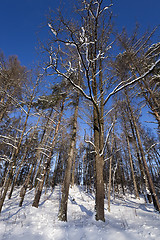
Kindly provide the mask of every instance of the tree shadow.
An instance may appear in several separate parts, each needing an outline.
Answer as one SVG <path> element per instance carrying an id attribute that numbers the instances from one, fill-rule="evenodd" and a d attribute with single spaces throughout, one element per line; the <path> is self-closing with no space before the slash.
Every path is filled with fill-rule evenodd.
<path id="1" fill-rule="evenodd" d="M 86 215 L 90 217 L 93 216 L 93 212 L 92 211 L 87 209 L 84 205 L 80 204 L 77 203 L 75 199 L 73 199 L 69 194 L 69 199 L 71 202 L 71 203 L 76 205 L 80 208 L 81 212 L 86 213 Z"/>
<path id="2" fill-rule="evenodd" d="M 39 205 L 39 206 L 43 206 L 46 201 L 50 199 L 53 194 L 54 191 L 53 191 L 48 195 L 50 196 L 46 196 L 48 197 L 42 201 Z M 43 194 L 43 193 L 42 192 L 42 194 Z"/>

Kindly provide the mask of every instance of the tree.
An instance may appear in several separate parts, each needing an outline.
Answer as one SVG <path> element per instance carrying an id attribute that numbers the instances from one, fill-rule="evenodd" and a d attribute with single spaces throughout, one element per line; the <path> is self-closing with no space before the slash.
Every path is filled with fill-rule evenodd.
<path id="1" fill-rule="evenodd" d="M 59 84 L 60 86 L 54 88 L 50 99 L 51 101 L 51 105 L 53 108 L 54 104 L 58 106 L 57 102 L 58 103 L 59 101 L 59 108 L 60 108 L 57 121 L 51 142 L 48 150 L 46 156 L 44 163 L 43 169 L 41 173 L 41 177 L 37 180 L 39 180 L 39 182 L 37 186 L 34 200 L 32 206 L 39 208 L 38 207 L 39 203 L 43 187 L 45 179 L 47 182 L 47 175 L 48 175 L 50 171 L 51 161 L 53 154 L 54 149 L 59 131 L 62 118 L 63 114 L 65 101 L 66 97 L 66 94 L 65 94 L 60 91 L 64 90 L 60 88 L 64 85 L 60 84 Z M 50 102 L 48 101 L 47 102 L 50 106 Z"/>
<path id="2" fill-rule="evenodd" d="M 118 39 L 120 46 L 124 51 L 123 53 L 119 55 L 119 59 L 123 64 L 124 68 L 131 72 L 131 73 L 135 79 L 138 75 L 142 75 L 146 70 L 147 66 L 151 66 L 154 62 L 158 60 L 160 56 L 159 52 L 160 48 L 160 44 L 159 42 L 155 43 L 150 46 L 150 42 L 151 38 L 157 29 L 156 27 L 151 33 L 148 33 L 142 36 L 141 38 L 137 39 L 137 30 L 131 37 L 127 36 L 126 30 L 122 32 L 124 33 L 118 35 Z M 159 127 L 160 125 L 160 109 L 159 88 L 160 88 L 159 83 L 159 65 L 157 65 L 154 69 L 150 75 L 145 78 L 142 78 L 142 81 L 139 81 L 138 84 L 141 90 L 140 96 L 144 98 L 152 114 L 155 118 L 157 121 Z"/>
<path id="3" fill-rule="evenodd" d="M 151 176 L 149 170 L 145 156 L 145 155 L 141 141 L 140 135 L 138 129 L 134 115 L 131 107 L 129 99 L 127 93 L 125 93 L 129 109 L 134 126 L 137 137 L 140 150 L 141 154 L 144 167 L 148 181 L 149 185 L 149 189 L 151 193 L 153 201 L 154 206 L 156 210 L 160 212 L 160 206 L 159 202 L 155 189 Z"/>
<path id="4" fill-rule="evenodd" d="M 77 130 L 78 109 L 79 105 L 79 92 L 77 92 L 75 99 L 74 108 L 74 112 L 72 124 L 72 129 L 70 146 L 68 154 L 67 165 L 65 172 L 65 174 L 63 183 L 62 188 L 62 195 L 60 207 L 59 212 L 59 216 L 58 214 L 59 220 L 63 221 L 67 221 L 67 204 L 68 200 L 69 188 L 71 176 L 71 172 L 74 156 L 76 140 Z"/>
<path id="5" fill-rule="evenodd" d="M 25 119 L 23 123 L 23 127 L 18 140 L 13 148 L 12 154 L 8 168 L 8 171 L 5 177 L 5 179 L 1 193 L 0 200 L 0 212 L 1 212 L 6 195 L 9 187 L 13 179 L 15 173 L 15 169 L 17 161 L 18 154 L 20 153 L 21 148 L 25 133 L 26 129 L 27 129 L 27 125 L 31 110 L 34 98 L 35 98 L 35 94 L 37 86 L 40 80 L 40 78 L 39 76 L 34 86 L 33 87 L 31 94 L 29 97 L 29 102 L 25 105 L 27 105 L 27 110 L 25 111 L 24 107 L 23 109 L 25 113 Z"/>
<path id="6" fill-rule="evenodd" d="M 27 79 L 27 76 L 25 67 L 21 66 L 16 56 L 10 56 L 7 60 L 2 52 L 0 52 L 0 104 L 1 102 L 0 109 L 0 122 L 2 121 L 4 117 L 7 117 L 9 111 L 9 114 L 12 110 L 13 111 L 16 106 L 15 105 L 15 100 L 17 101 L 22 100 L 22 89 L 24 85 L 24 83 Z"/>
<path id="7" fill-rule="evenodd" d="M 106 80 L 104 73 L 106 74 L 105 64 L 107 66 L 106 60 L 109 54 L 109 51 L 112 45 L 111 41 L 109 38 L 111 32 L 110 13 L 110 8 L 112 4 L 106 7 L 103 0 L 94 1 L 89 0 L 87 1 L 83 1 L 81 5 L 76 11 L 77 17 L 77 22 L 70 19 L 69 22 L 59 11 L 59 17 L 56 23 L 51 19 L 48 24 L 52 34 L 52 39 L 46 48 L 49 60 L 45 68 L 49 75 L 56 74 L 63 77 L 70 82 L 71 85 L 80 92 L 83 97 L 91 103 L 93 112 L 93 119 L 94 141 L 91 143 L 94 148 L 95 153 L 96 185 L 96 201 L 95 205 L 96 213 L 96 220 L 100 220 L 104 221 L 104 181 L 103 177 L 104 159 L 104 151 L 106 147 L 106 141 L 104 141 L 104 122 L 103 120 L 104 108 L 112 96 L 128 86 L 140 81 L 149 75 L 160 61 L 159 59 L 150 67 L 147 66 L 147 70 L 141 75 L 133 79 L 127 79 L 119 83 L 108 95 L 105 90 Z M 79 71 L 83 73 L 83 86 L 76 83 L 72 77 L 74 73 L 75 76 Z"/>
<path id="8" fill-rule="evenodd" d="M 53 23 L 48 23 L 51 30 L 55 35 L 54 41 L 58 46 L 56 53 L 52 51 L 53 47 L 54 46 L 50 46 L 49 55 L 50 53 L 50 62 L 46 68 L 46 70 L 54 70 L 58 74 L 62 76 L 70 82 L 84 97 L 92 102 L 93 110 L 94 121 L 93 125 L 94 131 L 94 146 L 96 154 L 96 219 L 104 221 L 104 195 L 103 172 L 103 144 L 102 123 L 101 116 L 100 112 L 103 112 L 103 105 L 101 101 L 101 108 L 98 103 L 98 96 L 99 92 L 97 82 L 97 78 L 98 72 L 102 72 L 102 69 L 100 69 L 102 63 L 100 59 L 103 58 L 104 53 L 101 51 L 105 49 L 106 54 L 106 49 L 105 36 L 102 40 L 102 35 L 100 29 L 99 31 L 98 23 L 100 23 L 100 18 L 104 11 L 110 7 L 102 8 L 102 1 L 98 1 L 94 4 L 92 0 L 88 2 L 84 1 L 82 5 L 83 9 L 82 10 L 83 17 L 81 26 L 77 26 L 74 24 L 70 24 L 62 18 L 61 14 L 59 23 L 60 23 L 62 31 L 66 32 L 68 39 L 62 39 L 60 28 L 56 30 L 52 27 Z M 86 87 L 88 87 L 89 95 L 85 93 L 81 86 L 74 81 L 71 76 L 76 73 L 76 71 L 84 72 Z M 58 60 L 61 54 L 63 54 L 63 59 L 61 67 L 65 69 L 68 65 L 69 69 L 63 73 L 60 69 Z M 69 52 L 75 57 L 71 58 L 68 63 L 65 59 L 68 56 Z M 65 47 L 68 46 L 67 51 L 62 51 L 63 43 Z M 76 67 L 75 56 L 78 60 L 78 68 Z M 101 73 L 99 76 L 102 79 Z"/>

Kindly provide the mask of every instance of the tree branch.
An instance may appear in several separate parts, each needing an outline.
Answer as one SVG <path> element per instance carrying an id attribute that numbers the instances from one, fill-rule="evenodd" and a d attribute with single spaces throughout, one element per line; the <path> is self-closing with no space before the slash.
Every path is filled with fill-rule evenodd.
<path id="1" fill-rule="evenodd" d="M 139 81 L 144 78 L 152 72 L 158 63 L 160 63 L 160 59 L 158 59 L 155 63 L 149 70 L 139 77 L 135 79 L 128 83 L 127 83 L 124 85 L 118 88 L 117 89 L 117 85 L 115 88 L 107 97 L 104 102 L 104 105 L 107 103 L 111 96 L 125 88 Z M 118 87 L 120 85 L 119 83 Z"/>

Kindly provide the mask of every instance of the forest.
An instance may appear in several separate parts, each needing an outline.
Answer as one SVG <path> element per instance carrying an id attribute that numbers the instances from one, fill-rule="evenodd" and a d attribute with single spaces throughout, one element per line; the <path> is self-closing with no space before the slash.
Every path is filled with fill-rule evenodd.
<path id="1" fill-rule="evenodd" d="M 107 202 L 106 210 L 110 213 L 110 197 L 118 198 L 129 193 L 133 194 L 136 199 L 143 197 L 146 203 L 153 204 L 155 211 L 160 212 L 160 205 L 159 201 L 160 195 L 160 42 L 156 41 L 154 35 L 160 28 L 158 27 L 141 34 L 138 24 L 132 34 L 123 29 L 121 33 L 116 30 L 112 9 L 112 3 L 105 5 L 107 1 L 99 0 L 83 0 L 76 3 L 71 12 L 70 16 L 66 16 L 60 8 L 56 13 L 50 12 L 46 20 L 46 28 L 48 32 L 47 41 L 39 41 L 39 51 L 40 59 L 34 69 L 29 69 L 21 64 L 17 56 L 4 57 L 6 53 L 0 52 L 0 213 L 7 198 L 12 200 L 14 191 L 20 188 L 19 207 L 23 206 L 27 191 L 34 190 L 32 202 L 32 207 L 38 208 L 42 197 L 48 190 L 53 192 L 56 186 L 62 186 L 57 219 L 63 222 L 67 222 L 69 190 L 74 186 L 83 186 L 84 191 L 95 194 L 95 220 L 105 222 L 105 198 Z"/>

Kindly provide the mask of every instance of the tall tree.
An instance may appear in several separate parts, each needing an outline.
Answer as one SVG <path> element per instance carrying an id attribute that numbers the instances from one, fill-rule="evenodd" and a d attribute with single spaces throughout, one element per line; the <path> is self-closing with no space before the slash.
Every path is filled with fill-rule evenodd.
<path id="1" fill-rule="evenodd" d="M 79 92 L 77 92 L 75 99 L 74 108 L 74 112 L 72 126 L 73 127 L 72 129 L 70 146 L 68 154 L 67 165 L 65 172 L 64 181 L 63 180 L 62 191 L 62 195 L 60 207 L 59 212 L 59 216 L 58 214 L 59 220 L 63 221 L 67 221 L 67 208 L 69 189 L 71 176 L 71 172 L 74 156 L 76 140 L 77 130 L 78 109 L 79 105 Z"/>
<path id="2" fill-rule="evenodd" d="M 146 72 L 134 79 L 127 79 L 121 82 L 108 94 L 106 91 L 106 83 L 107 79 L 105 78 L 104 73 L 106 74 L 107 59 L 109 55 L 109 51 L 112 47 L 112 43 L 109 37 L 111 32 L 110 11 L 111 4 L 107 6 L 103 0 L 94 1 L 90 0 L 84 1 L 82 1 L 76 12 L 77 22 L 70 18 L 69 20 L 62 16 L 61 12 L 59 12 L 59 17 L 55 25 L 53 20 L 51 19 L 48 24 L 52 34 L 52 38 L 47 47 L 46 47 L 49 60 L 46 66 L 46 72 L 53 74 L 57 73 L 57 75 L 62 76 L 71 83 L 72 86 L 79 91 L 86 100 L 90 101 L 93 113 L 93 120 L 94 142 L 90 143 L 94 146 L 95 155 L 96 199 L 95 197 L 96 220 L 100 220 L 105 221 L 104 214 L 104 181 L 103 177 L 104 159 L 104 151 L 108 142 L 104 140 L 104 119 L 103 121 L 104 107 L 108 104 L 109 98 L 124 88 L 141 80 L 151 73 L 160 60 L 157 60 L 149 69 L 148 65 Z M 79 72 L 79 71 L 83 73 L 83 85 L 77 84 L 72 77 L 75 74 Z"/>
<path id="3" fill-rule="evenodd" d="M 34 86 L 33 87 L 31 95 L 29 97 L 29 101 L 27 104 L 27 111 L 23 110 L 25 111 L 25 118 L 19 140 L 18 141 L 14 147 L 12 154 L 11 160 L 9 165 L 8 168 L 8 174 L 5 176 L 6 180 L 4 183 L 3 188 L 3 192 L 1 193 L 0 200 L 0 212 L 1 212 L 6 195 L 9 187 L 13 179 L 15 172 L 15 168 L 17 161 L 18 154 L 20 153 L 21 148 L 24 136 L 26 130 L 29 117 L 33 103 L 34 97 L 35 99 L 35 94 L 37 86 L 40 80 L 39 76 Z"/>
<path id="4" fill-rule="evenodd" d="M 0 122 L 2 121 L 4 117 L 8 115 L 16 106 L 16 101 L 18 101 L 22 100 L 22 89 L 27 79 L 27 76 L 25 67 L 21 66 L 20 62 L 16 56 L 10 56 L 7 60 L 2 52 L 0 52 L 0 104 Z"/>
<path id="5" fill-rule="evenodd" d="M 145 156 L 144 150 L 142 144 L 139 131 L 137 125 L 133 111 L 131 107 L 130 101 L 126 91 L 125 92 L 126 98 L 128 106 L 134 126 L 137 137 L 140 150 L 143 163 L 146 174 L 148 181 L 149 185 L 149 189 L 151 193 L 153 201 L 154 206 L 156 210 L 160 212 L 160 205 L 155 189 L 154 184 L 151 177 L 147 163 Z"/>

